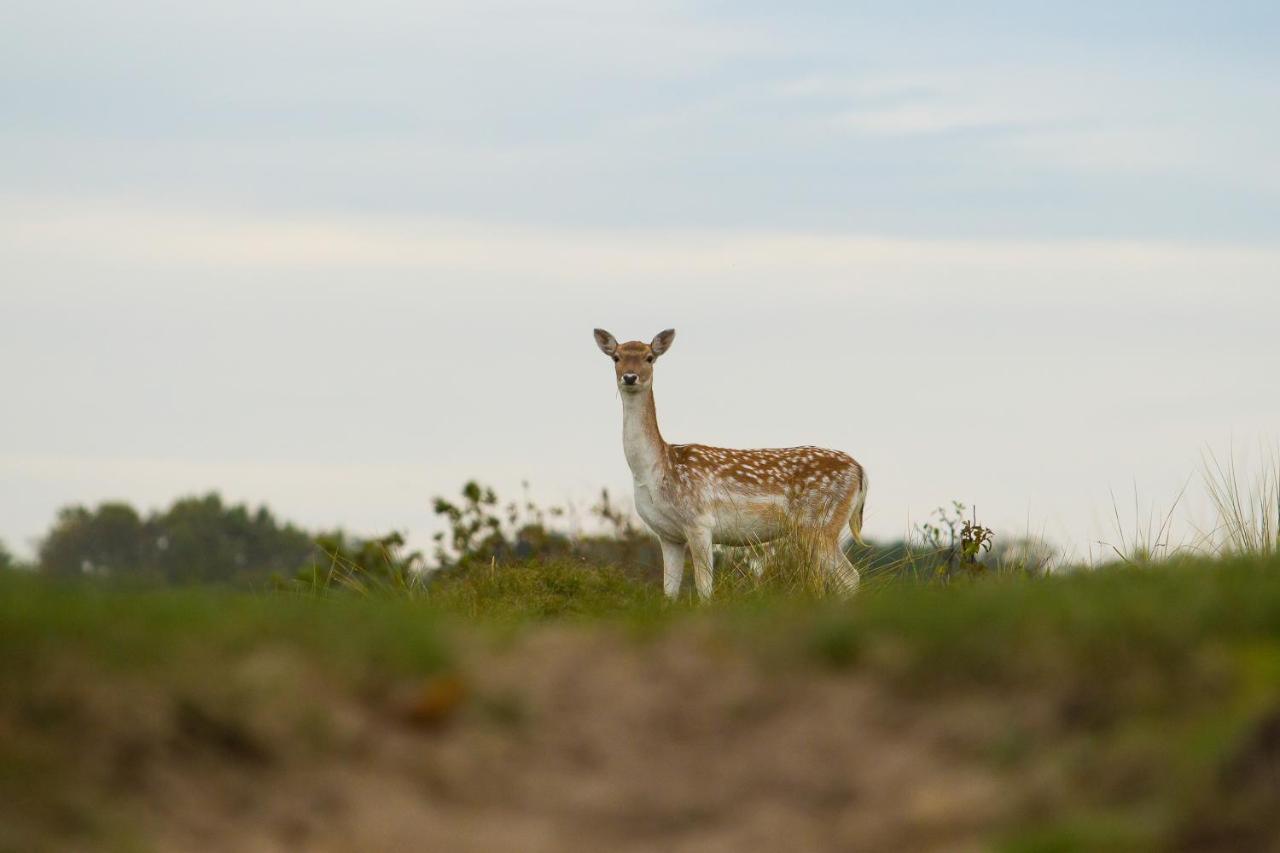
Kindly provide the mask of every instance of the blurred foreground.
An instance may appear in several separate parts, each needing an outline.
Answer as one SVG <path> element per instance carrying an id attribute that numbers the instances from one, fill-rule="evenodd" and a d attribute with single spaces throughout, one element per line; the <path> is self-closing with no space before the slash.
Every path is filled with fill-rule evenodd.
<path id="1" fill-rule="evenodd" d="M 1041 579 L 989 576 L 944 585 L 884 584 L 845 604 L 766 588 L 728 589 L 709 607 L 664 604 L 655 585 L 605 568 L 557 562 L 461 571 L 414 594 L 252 593 L 202 588 L 137 590 L 0 572 L 0 850 L 472 850 L 1003 849 L 1007 850 L 1266 849 L 1280 842 L 1280 562 L 1242 559 L 1109 569 Z"/>

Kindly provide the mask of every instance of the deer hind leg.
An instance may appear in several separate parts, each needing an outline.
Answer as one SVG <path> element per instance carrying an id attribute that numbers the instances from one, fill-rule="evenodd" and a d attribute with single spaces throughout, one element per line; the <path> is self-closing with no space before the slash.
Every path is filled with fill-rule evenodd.
<path id="1" fill-rule="evenodd" d="M 836 513 L 831 525 L 824 536 L 826 568 L 837 593 L 843 597 L 849 597 L 856 593 L 860 585 L 860 574 L 848 558 L 840 544 L 842 530 L 847 524 L 855 539 L 859 544 L 863 544 L 859 534 L 861 506 L 858 502 L 859 495 L 851 495 L 851 500 L 843 505 Z"/>
<path id="2" fill-rule="evenodd" d="M 827 566 L 828 572 L 838 594 L 843 597 L 850 597 L 856 593 L 860 585 L 860 574 L 839 546 L 838 542 L 834 542 L 827 558 Z"/>
<path id="3" fill-rule="evenodd" d="M 663 581 L 665 595 L 670 599 L 676 599 L 679 595 L 683 579 L 686 548 L 685 543 L 672 542 L 660 540 L 664 569 Z"/>
<path id="4" fill-rule="evenodd" d="M 713 557 L 711 535 L 711 531 L 695 529 L 688 532 L 687 539 L 689 549 L 693 563 L 695 584 L 700 598 L 705 600 L 711 597 L 713 585 Z"/>

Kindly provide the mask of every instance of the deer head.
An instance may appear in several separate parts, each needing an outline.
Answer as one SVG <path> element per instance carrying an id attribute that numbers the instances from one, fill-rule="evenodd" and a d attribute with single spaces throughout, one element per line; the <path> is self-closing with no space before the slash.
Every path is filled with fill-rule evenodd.
<path id="1" fill-rule="evenodd" d="M 616 381 L 620 390 L 627 393 L 634 393 L 650 389 L 652 385 L 653 365 L 657 358 L 669 349 L 674 339 L 675 332 L 672 328 L 661 332 L 648 344 L 638 341 L 619 344 L 613 334 L 601 329 L 594 329 L 594 336 L 597 344 L 603 353 L 611 358 L 615 364 Z"/>

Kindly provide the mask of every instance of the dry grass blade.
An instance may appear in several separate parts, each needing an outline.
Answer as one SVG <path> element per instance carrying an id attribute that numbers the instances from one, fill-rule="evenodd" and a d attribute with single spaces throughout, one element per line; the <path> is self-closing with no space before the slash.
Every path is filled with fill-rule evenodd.
<path id="1" fill-rule="evenodd" d="M 1158 515 L 1153 504 L 1145 514 L 1145 524 L 1141 500 L 1136 483 L 1133 490 L 1134 526 L 1131 536 L 1126 536 L 1124 522 L 1122 521 L 1114 491 L 1110 491 L 1115 529 L 1120 544 L 1100 540 L 1098 544 L 1110 549 L 1120 561 L 1130 565 L 1145 566 L 1183 554 L 1190 554 L 1202 549 L 1199 541 L 1183 541 L 1177 544 L 1172 543 L 1175 514 L 1184 501 L 1190 480 L 1184 482 L 1166 511 Z"/>
<path id="2" fill-rule="evenodd" d="M 1202 475 L 1206 490 L 1216 511 L 1217 523 L 1213 533 L 1219 552 L 1238 555 L 1272 556 L 1280 552 L 1280 452 L 1262 446 L 1258 469 L 1250 481 L 1242 479 L 1234 448 L 1229 449 L 1225 462 L 1209 448 L 1204 453 Z"/>

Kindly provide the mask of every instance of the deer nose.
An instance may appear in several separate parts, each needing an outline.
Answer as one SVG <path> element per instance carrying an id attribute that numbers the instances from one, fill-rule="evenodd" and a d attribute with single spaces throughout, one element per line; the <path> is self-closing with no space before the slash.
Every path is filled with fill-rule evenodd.
<path id="1" fill-rule="evenodd" d="M 622 380 L 625 385 L 635 385 L 638 380 L 638 374 L 628 373 L 622 375 Z"/>

